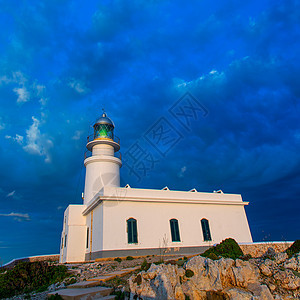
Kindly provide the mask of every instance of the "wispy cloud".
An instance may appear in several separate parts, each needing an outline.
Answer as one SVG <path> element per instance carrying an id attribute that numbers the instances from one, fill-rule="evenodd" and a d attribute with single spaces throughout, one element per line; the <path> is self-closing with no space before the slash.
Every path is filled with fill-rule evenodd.
<path id="1" fill-rule="evenodd" d="M 77 79 L 72 78 L 69 82 L 68 85 L 79 94 L 86 94 L 89 90 L 86 86 L 84 82 Z"/>
<path id="2" fill-rule="evenodd" d="M 16 213 L 12 212 L 8 214 L 4 214 L 2 213 L 1 212 L 0 217 L 10 217 L 15 218 L 13 219 L 20 222 L 23 221 L 29 221 L 31 220 L 29 215 L 28 213 L 22 214 L 24 213 Z"/>
<path id="3" fill-rule="evenodd" d="M 14 196 L 16 191 L 15 190 L 13 191 L 9 193 L 8 193 L 6 197 L 13 197 Z"/>
<path id="4" fill-rule="evenodd" d="M 72 138 L 74 140 L 79 140 L 81 137 L 83 133 L 83 131 L 77 130 L 76 129 L 75 133 Z"/>
<path id="5" fill-rule="evenodd" d="M 19 144 L 22 145 L 23 143 L 24 137 L 18 134 L 16 134 L 15 137 L 9 136 L 11 135 L 6 135 L 5 138 L 7 139 L 11 139 L 15 141 Z"/>
<path id="6" fill-rule="evenodd" d="M 25 151 L 31 154 L 36 155 L 45 156 L 45 162 L 51 162 L 50 153 L 50 148 L 52 148 L 53 144 L 51 140 L 46 137 L 46 135 L 42 134 L 41 133 L 39 128 L 40 124 L 39 120 L 33 116 L 32 117 L 33 122 L 32 125 L 26 131 L 26 144 L 23 148 Z"/>
<path id="7" fill-rule="evenodd" d="M 187 167 L 185 166 L 183 166 L 180 170 L 179 174 L 178 172 L 178 177 L 180 177 L 180 178 L 184 177 L 185 171 L 186 173 Z"/>

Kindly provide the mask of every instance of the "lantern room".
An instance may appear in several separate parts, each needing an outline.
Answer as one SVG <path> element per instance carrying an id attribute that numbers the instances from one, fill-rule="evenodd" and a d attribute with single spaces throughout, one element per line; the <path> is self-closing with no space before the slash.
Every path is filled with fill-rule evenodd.
<path id="1" fill-rule="evenodd" d="M 94 139 L 114 139 L 114 126 L 115 128 L 113 121 L 109 118 L 107 116 L 105 112 L 103 112 L 102 116 L 97 120 L 93 127 L 94 127 Z"/>

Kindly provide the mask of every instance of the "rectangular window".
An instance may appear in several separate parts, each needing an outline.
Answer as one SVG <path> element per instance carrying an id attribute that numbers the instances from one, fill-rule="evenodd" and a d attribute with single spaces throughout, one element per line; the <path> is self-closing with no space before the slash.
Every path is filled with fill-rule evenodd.
<path id="1" fill-rule="evenodd" d="M 128 239 L 128 243 L 138 243 L 137 230 L 137 221 L 135 219 L 131 218 L 128 220 L 127 221 L 127 229 Z"/>
<path id="2" fill-rule="evenodd" d="M 203 219 L 201 220 L 201 224 L 203 235 L 204 241 L 211 241 L 212 239 L 211 240 L 211 235 L 209 225 L 209 223 L 207 219 Z"/>
<path id="3" fill-rule="evenodd" d="M 171 234 L 172 238 L 172 242 L 179 242 L 181 241 L 180 238 L 179 228 L 178 221 L 177 219 L 171 219 L 170 222 Z"/>
<path id="4" fill-rule="evenodd" d="M 66 247 L 67 243 L 67 233 L 65 236 L 64 247 Z"/>
<path id="5" fill-rule="evenodd" d="M 86 244 L 86 248 L 89 248 L 89 226 L 87 229 L 87 237 Z"/>

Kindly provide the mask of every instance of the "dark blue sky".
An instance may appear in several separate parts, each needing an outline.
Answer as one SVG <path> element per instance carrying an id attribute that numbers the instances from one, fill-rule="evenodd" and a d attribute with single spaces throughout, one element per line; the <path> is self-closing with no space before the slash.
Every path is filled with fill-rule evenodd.
<path id="1" fill-rule="evenodd" d="M 121 139 L 121 151 L 128 164 L 121 169 L 122 184 L 130 183 L 131 187 L 162 188 L 167 185 L 170 189 L 208 191 L 221 189 L 225 192 L 242 194 L 244 200 L 251 202 L 246 209 L 254 241 L 299 239 L 300 219 L 300 156 L 299 152 L 300 140 L 299 118 L 300 76 L 300 5 L 299 1 L 233 1 L 131 1 L 11 0 L 0 2 L 0 137 L 0 202 L 0 257 L 4 263 L 13 258 L 31 255 L 58 253 L 64 209 L 70 204 L 81 203 L 84 180 L 83 161 L 86 137 L 91 131 L 90 125 L 100 114 L 103 106 L 116 125 L 116 133 Z M 148 134 L 156 126 L 167 129 L 169 137 L 153 142 Z M 177 113 L 185 107 L 189 123 L 185 125 Z M 141 157 L 135 152 L 134 161 L 129 161 L 134 147 L 140 147 Z M 188 100 L 200 110 L 186 108 Z"/>

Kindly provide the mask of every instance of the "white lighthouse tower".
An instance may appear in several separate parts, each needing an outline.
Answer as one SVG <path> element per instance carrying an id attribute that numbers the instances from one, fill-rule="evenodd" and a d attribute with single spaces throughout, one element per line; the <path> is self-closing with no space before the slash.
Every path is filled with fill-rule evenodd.
<path id="1" fill-rule="evenodd" d="M 92 140 L 88 137 L 87 149 L 93 154 L 86 158 L 84 162 L 86 169 L 86 173 L 84 195 L 84 204 L 86 205 L 95 199 L 104 186 L 120 187 L 120 168 L 122 165 L 121 159 L 115 156 L 115 152 L 119 151 L 120 149 L 119 139 L 114 136 L 114 124 L 112 120 L 108 118 L 105 112 L 103 112 L 102 116 L 98 119 L 94 125 L 94 131 Z"/>

